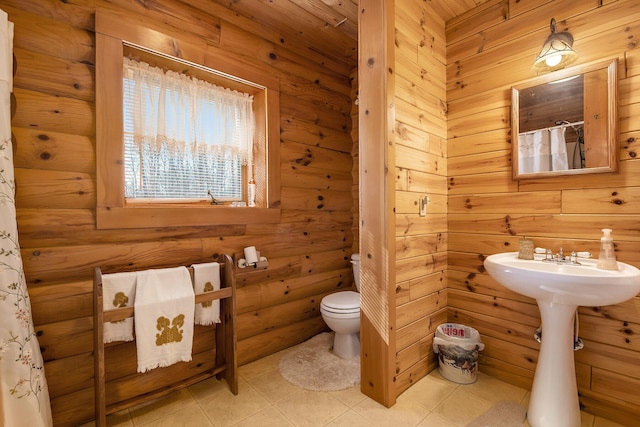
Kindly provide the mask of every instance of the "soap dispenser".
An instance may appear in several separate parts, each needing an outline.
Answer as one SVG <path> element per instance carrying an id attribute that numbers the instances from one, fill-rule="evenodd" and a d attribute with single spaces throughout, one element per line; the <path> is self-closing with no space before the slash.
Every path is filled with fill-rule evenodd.
<path id="1" fill-rule="evenodd" d="M 611 237 L 611 229 L 604 228 L 606 229 L 602 229 L 603 235 L 601 238 L 601 244 L 597 268 L 607 270 L 617 270 L 618 267 L 615 255 L 613 241 Z"/>

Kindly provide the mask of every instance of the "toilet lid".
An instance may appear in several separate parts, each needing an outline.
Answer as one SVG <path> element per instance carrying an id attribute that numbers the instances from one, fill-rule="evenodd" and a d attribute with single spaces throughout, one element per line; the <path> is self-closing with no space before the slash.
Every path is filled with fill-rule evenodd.
<path id="1" fill-rule="evenodd" d="M 347 312 L 359 311 L 360 307 L 360 294 L 353 291 L 344 291 L 335 293 L 325 296 L 322 300 L 321 305 L 332 311 L 349 311 Z"/>

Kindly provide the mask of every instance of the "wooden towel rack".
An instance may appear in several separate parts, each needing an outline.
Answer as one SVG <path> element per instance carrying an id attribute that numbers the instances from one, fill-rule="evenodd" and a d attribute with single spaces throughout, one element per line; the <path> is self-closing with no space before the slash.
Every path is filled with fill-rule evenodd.
<path id="1" fill-rule="evenodd" d="M 145 373 L 137 373 L 137 366 L 135 342 L 120 342 L 104 344 L 103 323 L 121 320 L 135 316 L 134 307 L 126 307 L 103 311 L 102 273 L 100 268 L 94 269 L 94 356 L 95 418 L 97 427 L 106 426 L 106 415 L 152 400 L 165 396 L 175 391 L 214 376 L 225 379 L 234 395 L 238 394 L 237 363 L 236 345 L 237 336 L 235 319 L 236 315 L 234 263 L 230 256 L 225 254 L 220 269 L 222 287 L 218 290 L 195 295 L 195 303 L 220 300 L 220 323 L 209 326 L 196 326 L 194 330 L 193 357 L 192 362 L 182 362 L 163 368 L 157 368 Z M 190 273 L 193 281 L 193 269 L 189 268 Z"/>

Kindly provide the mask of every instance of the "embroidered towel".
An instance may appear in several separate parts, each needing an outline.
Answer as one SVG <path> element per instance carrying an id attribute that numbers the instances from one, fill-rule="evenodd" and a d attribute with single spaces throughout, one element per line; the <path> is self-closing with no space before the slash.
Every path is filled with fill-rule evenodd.
<path id="1" fill-rule="evenodd" d="M 106 274 L 102 276 L 103 298 L 103 311 L 111 310 L 115 308 L 129 307 L 134 306 L 136 285 L 136 272 L 125 272 L 121 273 Z M 133 341 L 134 320 L 132 317 L 115 322 L 105 322 L 103 329 L 103 339 L 104 343 L 108 343 L 116 341 Z"/>
<path id="2" fill-rule="evenodd" d="M 220 289 L 220 268 L 218 262 L 213 263 L 195 264 L 191 266 L 194 270 L 194 287 L 196 295 Z M 210 325 L 214 323 L 220 323 L 220 300 L 214 300 L 201 303 L 195 306 L 195 324 L 202 325 Z"/>
<path id="3" fill-rule="evenodd" d="M 144 372 L 159 367 L 165 367 L 180 361 L 190 361 L 192 357 L 192 351 L 194 320 L 194 309 L 195 299 L 190 275 L 186 267 L 147 270 L 137 272 L 136 298 L 135 303 L 135 326 L 137 349 L 138 372 Z"/>

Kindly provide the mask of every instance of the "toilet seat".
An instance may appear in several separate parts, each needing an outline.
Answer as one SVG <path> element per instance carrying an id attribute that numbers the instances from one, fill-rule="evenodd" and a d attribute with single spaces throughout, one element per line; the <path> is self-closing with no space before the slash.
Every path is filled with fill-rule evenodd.
<path id="1" fill-rule="evenodd" d="M 338 316 L 359 315 L 360 311 L 360 307 L 347 310 L 338 310 L 328 307 L 321 305 L 321 311 L 327 314 Z"/>
<path id="2" fill-rule="evenodd" d="M 321 305 L 321 309 L 329 313 L 346 315 L 360 313 L 360 294 L 353 291 L 342 291 L 325 296 L 322 300 Z"/>

